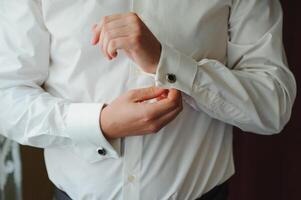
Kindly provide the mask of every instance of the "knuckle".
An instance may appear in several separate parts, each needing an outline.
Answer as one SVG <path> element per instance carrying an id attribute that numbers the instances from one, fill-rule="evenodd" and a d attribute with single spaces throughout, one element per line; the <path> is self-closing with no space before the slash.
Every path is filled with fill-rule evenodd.
<path id="1" fill-rule="evenodd" d="M 154 123 L 150 125 L 149 128 L 150 132 L 155 133 L 159 132 L 161 128 L 158 124 Z"/>
<path id="2" fill-rule="evenodd" d="M 109 20 L 109 16 L 104 16 L 102 20 L 103 24 L 107 23 Z"/>

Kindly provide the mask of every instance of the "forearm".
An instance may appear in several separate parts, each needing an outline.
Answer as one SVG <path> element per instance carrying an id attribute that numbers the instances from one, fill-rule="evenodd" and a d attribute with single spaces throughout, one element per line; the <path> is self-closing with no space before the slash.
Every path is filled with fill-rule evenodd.
<path id="1" fill-rule="evenodd" d="M 273 63 L 267 60 L 262 60 L 262 64 L 256 63 L 257 58 L 251 58 L 245 61 L 250 65 L 242 65 L 235 68 L 231 69 L 220 62 L 216 60 L 204 59 L 198 62 L 169 47 L 164 46 L 156 76 L 156 82 L 157 86 L 167 88 L 172 87 L 185 92 L 184 100 L 200 111 L 205 112 L 212 117 L 233 125 L 247 131 L 264 134 L 278 133 L 287 122 L 289 118 L 296 93 L 295 92 L 296 88 L 294 78 L 288 68 L 283 65 Z M 169 81 L 167 76 L 168 72 L 174 74 L 177 80 L 175 82 Z M 183 65 L 171 63 L 170 60 L 178 60 L 182 61 Z M 264 43 L 258 48 L 266 48 Z"/>

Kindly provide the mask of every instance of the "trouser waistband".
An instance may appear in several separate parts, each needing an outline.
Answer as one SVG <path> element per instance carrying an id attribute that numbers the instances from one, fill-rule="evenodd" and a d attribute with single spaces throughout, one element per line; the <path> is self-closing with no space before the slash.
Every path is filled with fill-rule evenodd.
<path id="1" fill-rule="evenodd" d="M 195 200 L 227 200 L 228 192 L 228 181 L 227 181 L 222 184 L 215 187 L 208 192 L 203 195 Z M 54 197 L 55 200 L 72 200 L 65 192 L 57 188 L 55 188 L 55 192 Z"/>

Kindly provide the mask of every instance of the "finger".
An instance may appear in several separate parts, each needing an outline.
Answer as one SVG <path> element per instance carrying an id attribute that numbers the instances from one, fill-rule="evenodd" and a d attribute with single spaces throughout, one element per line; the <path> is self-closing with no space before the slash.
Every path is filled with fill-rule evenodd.
<path id="1" fill-rule="evenodd" d="M 112 58 L 116 56 L 116 48 L 114 52 L 112 49 L 108 50 L 108 48 L 110 41 L 120 37 L 127 37 L 131 32 L 131 27 L 129 26 L 122 26 L 122 27 L 111 30 L 106 31 L 103 36 L 103 42 L 102 44 L 104 49 L 111 58 L 112 56 Z"/>
<path id="2" fill-rule="evenodd" d="M 167 96 L 166 94 L 163 94 L 158 97 L 155 99 L 158 101 L 165 99 Z"/>
<path id="3" fill-rule="evenodd" d="M 105 36 L 106 34 L 104 30 L 102 30 L 101 34 L 100 43 L 102 52 L 106 58 L 107 57 L 110 61 L 111 58 L 107 52 L 105 46 L 105 45 L 107 42 L 107 38 Z"/>
<path id="4" fill-rule="evenodd" d="M 107 30 L 103 29 L 102 29 L 100 34 L 100 38 L 99 43 L 101 50 L 104 56 L 108 58 L 110 61 L 111 59 L 111 58 L 108 54 L 104 46 L 105 41 L 106 43 L 105 32 Z"/>
<path id="5" fill-rule="evenodd" d="M 131 56 L 131 50 L 137 47 L 138 43 L 137 41 L 137 37 L 134 35 L 130 35 L 130 36 L 119 38 L 114 39 L 110 41 L 110 43 L 108 47 L 108 52 L 114 53 L 115 52 L 119 49 L 121 49 L 128 53 L 126 54 Z"/>
<path id="6" fill-rule="evenodd" d="M 131 18 L 127 16 L 128 17 L 122 18 L 121 18 L 105 23 L 104 27 L 108 30 L 111 30 L 116 28 L 120 28 L 124 26 L 127 26 L 133 24 L 130 22 L 132 22 Z"/>
<path id="7" fill-rule="evenodd" d="M 104 25 L 108 26 L 109 29 L 115 27 L 122 26 L 128 24 L 132 23 L 130 22 L 135 22 L 136 19 L 139 19 L 138 15 L 136 13 L 130 12 L 129 13 L 113 14 L 115 15 L 104 16 L 101 20 L 95 27 L 95 24 L 92 28 L 94 34 L 91 42 L 94 46 L 95 45 L 98 43 L 101 30 Z M 114 23 L 110 23 L 117 20 L 119 22 Z"/>
<path id="8" fill-rule="evenodd" d="M 110 60 L 114 57 L 118 56 L 117 55 L 117 49 L 125 48 L 129 47 L 128 41 L 130 40 L 126 39 L 128 40 L 122 40 L 118 41 L 118 45 L 114 50 L 108 51 L 108 46 L 111 39 L 110 40 L 111 31 L 107 30 L 107 28 L 105 27 L 103 27 L 101 32 L 100 41 L 103 54 Z M 119 37 L 123 37 L 128 36 L 126 35 L 130 33 L 130 27 L 126 28 L 127 27 L 122 27 L 124 28 L 119 28 L 122 30 L 114 30 L 115 38 L 117 39 L 119 34 Z M 114 38 L 113 39 L 114 41 Z"/>
<path id="9" fill-rule="evenodd" d="M 153 121 L 155 132 L 157 132 L 164 127 L 178 116 L 178 115 L 182 110 L 182 108 L 180 107 L 177 108 L 163 115 L 157 119 L 156 119 L 154 123 Z"/>
<path id="10" fill-rule="evenodd" d="M 167 98 L 168 94 L 168 89 L 167 92 L 166 92 L 162 94 L 158 97 L 157 96 L 156 100 L 159 101 L 163 99 Z"/>
<path id="11" fill-rule="evenodd" d="M 157 97 L 161 95 L 167 91 L 167 89 L 157 87 L 153 86 L 151 87 L 144 88 L 138 89 L 134 89 L 128 92 L 128 96 L 131 100 L 133 102 L 140 102 L 152 99 Z"/>
<path id="12" fill-rule="evenodd" d="M 181 96 L 181 91 L 180 91 L 176 89 L 171 88 L 170 90 L 169 88 L 169 92 L 167 98 L 171 101 L 173 101 L 179 99 Z"/>
<path id="13" fill-rule="evenodd" d="M 130 13 L 117 13 L 119 14 L 115 14 L 104 16 L 101 21 L 101 24 L 109 23 L 113 21 L 118 19 L 127 17 L 128 16 L 132 14 Z"/>
<path id="14" fill-rule="evenodd" d="M 117 38 L 110 40 L 107 47 L 107 51 L 109 55 L 114 55 L 117 51 L 118 49 L 122 49 L 128 52 L 131 47 L 130 43 L 129 42 L 129 37 L 120 37 L 118 38 Z"/>
<path id="15" fill-rule="evenodd" d="M 129 13 L 121 13 L 105 16 L 103 18 L 102 17 L 101 24 L 107 24 L 113 22 L 111 21 L 121 20 L 119 19 L 126 20 L 124 19 L 129 20 L 131 20 L 126 22 L 136 22 L 137 18 L 139 20 L 140 18 L 137 13 L 131 12 L 127 12 Z"/>
<path id="16" fill-rule="evenodd" d="M 181 92 L 179 90 L 175 89 L 169 89 L 167 93 L 165 94 L 165 98 L 162 99 L 162 101 L 158 102 L 158 107 L 160 106 L 164 106 L 166 104 L 177 104 L 181 103 L 182 98 L 181 96 Z"/>
<path id="17" fill-rule="evenodd" d="M 181 93 L 178 91 L 174 89 L 170 89 L 168 92 L 168 94 L 167 98 L 161 100 L 151 104 L 147 103 L 144 105 L 145 109 L 145 111 L 149 117 L 147 118 L 152 118 L 154 119 L 159 117 L 165 114 L 178 107 L 182 107 L 182 100 Z"/>
<path id="18" fill-rule="evenodd" d="M 96 45 L 99 41 L 101 33 L 101 32 L 103 25 L 108 23 L 116 19 L 118 19 L 126 15 L 124 14 L 118 14 L 114 15 L 108 16 L 103 17 L 100 23 L 93 25 L 92 29 L 93 33 L 93 37 L 91 41 L 92 46 L 93 45 Z"/>
<path id="19" fill-rule="evenodd" d="M 93 37 L 92 38 L 91 43 L 92 45 L 96 45 L 99 41 L 99 40 L 101 29 L 98 24 L 94 24 L 92 28 Z"/>

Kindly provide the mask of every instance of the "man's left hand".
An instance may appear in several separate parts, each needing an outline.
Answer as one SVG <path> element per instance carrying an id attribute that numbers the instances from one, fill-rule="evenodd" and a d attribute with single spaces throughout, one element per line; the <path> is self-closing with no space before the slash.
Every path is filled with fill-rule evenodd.
<path id="1" fill-rule="evenodd" d="M 94 25 L 92 29 L 93 33 L 93 38 L 91 42 L 94 45 L 100 44 L 101 49 L 104 55 L 110 60 L 118 56 L 117 50 L 124 50 L 127 56 L 131 59 L 146 72 L 151 73 L 155 73 L 159 62 L 161 51 L 161 44 L 139 17 L 136 13 L 131 12 L 129 13 L 121 14 L 117 14 L 109 16 L 104 17 L 99 24 Z"/>

